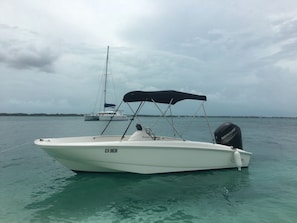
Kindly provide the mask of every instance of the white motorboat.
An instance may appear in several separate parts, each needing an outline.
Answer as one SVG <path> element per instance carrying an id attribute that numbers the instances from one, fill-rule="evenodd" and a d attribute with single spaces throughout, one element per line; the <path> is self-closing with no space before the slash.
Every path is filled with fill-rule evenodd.
<path id="1" fill-rule="evenodd" d="M 122 113 L 120 112 L 122 111 L 112 110 L 105 110 L 107 111 L 102 111 L 98 113 L 96 113 L 88 114 L 84 115 L 84 120 L 87 121 L 111 121 L 109 120 L 116 121 L 126 121 L 128 120 L 128 116 Z"/>
<path id="2" fill-rule="evenodd" d="M 127 115 L 123 114 L 120 110 L 116 109 L 115 110 L 116 105 L 112 103 L 107 103 L 107 79 L 108 75 L 109 55 L 109 45 L 107 48 L 107 53 L 105 70 L 104 79 L 104 88 L 103 93 L 104 99 L 104 103 L 103 105 L 104 109 L 98 113 L 85 114 L 84 116 L 84 120 L 87 121 L 111 121 L 109 120 L 116 121 L 127 121 L 128 119 Z"/>
<path id="3" fill-rule="evenodd" d="M 225 123 L 215 130 L 215 142 L 203 142 L 187 140 L 182 137 L 174 137 L 160 136 L 153 134 L 150 129 L 143 129 L 140 123 L 136 125 L 136 130 L 131 136 L 126 134 L 132 122 L 146 102 L 152 102 L 158 106 L 158 103 L 168 104 L 168 108 L 180 101 L 188 99 L 197 100 L 202 102 L 206 101 L 206 96 L 192 94 L 174 91 L 156 91 L 152 92 L 134 91 L 126 94 L 122 101 L 128 103 L 139 102 L 139 105 L 129 123 L 127 128 L 122 135 L 110 136 L 104 135 L 105 130 L 109 127 L 109 121 L 100 136 L 73 137 L 61 138 L 44 138 L 35 140 L 35 144 L 40 146 L 51 156 L 68 168 L 74 171 L 101 172 L 125 172 L 145 174 L 206 170 L 212 169 L 239 168 L 248 167 L 250 160 L 252 154 L 242 149 L 241 131 L 239 127 L 231 123 Z M 168 120 L 174 131 L 179 134 L 174 125 Z M 166 113 L 168 109 L 161 115 L 167 120 Z"/>
<path id="4" fill-rule="evenodd" d="M 99 120 L 102 121 L 126 121 L 128 120 L 128 116 L 124 114 L 120 111 L 116 110 L 106 110 L 108 111 L 103 111 L 98 113 Z"/>

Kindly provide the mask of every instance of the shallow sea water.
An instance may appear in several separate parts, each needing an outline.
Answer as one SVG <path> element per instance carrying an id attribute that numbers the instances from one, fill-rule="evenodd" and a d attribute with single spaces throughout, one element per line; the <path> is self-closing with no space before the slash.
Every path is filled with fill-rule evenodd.
<path id="1" fill-rule="evenodd" d="M 97 135 L 104 128 L 100 122 L 84 122 L 82 117 L 0 117 L 0 222 L 118 222 L 206 222 L 275 222 L 290 223 L 296 222 L 297 216 L 297 119 L 271 118 L 208 118 L 213 132 L 222 122 L 231 121 L 240 126 L 242 131 L 244 148 L 253 153 L 249 168 L 238 171 L 236 169 L 167 174 L 147 175 L 120 173 L 108 174 L 92 173 L 77 174 L 65 168 L 50 157 L 38 147 L 33 144 L 34 139 L 44 137 L 54 137 L 88 135 Z M 211 141 L 206 124 L 203 120 L 194 121 L 190 118 L 176 118 L 174 121 L 188 139 Z M 150 124 L 156 134 L 163 134 L 169 131 L 158 118 L 142 118 L 145 126 Z M 111 129 L 108 133 L 122 133 L 127 122 L 112 123 Z"/>

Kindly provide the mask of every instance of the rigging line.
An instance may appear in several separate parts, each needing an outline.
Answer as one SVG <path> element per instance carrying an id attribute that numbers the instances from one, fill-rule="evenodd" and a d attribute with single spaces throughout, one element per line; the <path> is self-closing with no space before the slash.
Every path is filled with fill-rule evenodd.
<path id="1" fill-rule="evenodd" d="M 105 79 L 105 91 L 104 89 L 105 95 L 104 93 L 105 100 L 104 104 L 107 103 L 111 102 L 113 103 L 119 103 L 117 102 L 116 102 L 117 96 L 116 86 L 114 77 L 112 69 L 112 63 L 110 59 L 110 55 L 108 55 L 108 64 L 105 66 L 108 66 L 108 70 L 106 70 L 106 75 L 103 76 L 107 77 Z M 109 110 L 104 105 L 104 111 Z M 110 90 L 111 89 L 113 90 Z"/>
<path id="2" fill-rule="evenodd" d="M 27 142 L 25 143 L 24 143 L 20 145 L 15 146 L 2 151 L 0 151 L 0 155 L 1 153 L 10 152 L 11 151 L 21 149 L 19 147 L 26 145 L 31 144 L 31 142 Z"/>
<path id="3" fill-rule="evenodd" d="M 109 99 L 115 100 L 118 98 L 117 95 L 116 86 L 114 77 L 117 77 L 113 75 L 112 65 L 112 61 L 110 59 L 110 55 L 109 57 L 109 73 L 108 75 L 110 76 L 111 82 L 110 80 L 108 84 L 107 85 L 107 89 L 110 86 L 113 91 L 112 90 L 112 95 L 109 96 L 111 97 L 106 99 L 108 100 Z"/>
<path id="4" fill-rule="evenodd" d="M 215 139 L 214 139 L 210 125 L 208 119 L 205 109 L 204 104 L 202 101 L 202 106 L 204 113 L 207 123 L 210 134 L 211 139 L 213 143 L 215 143 Z"/>
<path id="5" fill-rule="evenodd" d="M 133 115 L 133 116 L 130 121 L 126 129 L 121 138 L 121 140 L 124 138 L 129 128 L 135 117 L 138 113 L 140 109 L 142 106 L 142 104 L 145 102 L 142 101 L 139 105 L 136 111 Z"/>

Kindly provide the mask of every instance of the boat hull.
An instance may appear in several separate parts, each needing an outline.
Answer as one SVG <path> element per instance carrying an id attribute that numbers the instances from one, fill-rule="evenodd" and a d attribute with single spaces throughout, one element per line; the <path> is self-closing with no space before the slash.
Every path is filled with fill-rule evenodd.
<path id="1" fill-rule="evenodd" d="M 127 116 L 120 113 L 115 113 L 115 115 L 113 115 L 114 111 L 113 113 L 109 112 L 102 112 L 98 114 L 89 114 L 84 116 L 84 120 L 87 121 L 119 121 L 127 121 L 128 119 L 128 117 Z"/>
<path id="2" fill-rule="evenodd" d="M 81 137 L 42 139 L 35 140 L 35 144 L 40 146 L 51 156 L 68 168 L 74 171 L 101 172 L 125 172 L 145 174 L 165 173 L 174 172 L 193 171 L 213 169 L 238 168 L 233 152 L 238 151 L 241 159 L 242 167 L 248 167 L 251 155 L 251 153 L 241 150 L 217 144 L 189 141 L 185 141 L 172 138 L 159 137 L 155 140 L 139 141 L 130 141 L 126 138 L 120 141 L 120 136 L 112 136 L 108 137 L 105 136 L 101 137 Z"/>
<path id="3" fill-rule="evenodd" d="M 116 121 L 127 121 L 128 119 L 128 117 L 124 115 L 117 115 L 113 116 L 107 115 L 99 115 L 98 118 L 99 121 L 111 121 L 109 120 Z"/>
<path id="4" fill-rule="evenodd" d="M 99 120 L 99 116 L 96 114 L 87 114 L 89 115 L 85 115 L 84 118 L 85 121 L 98 121 Z"/>

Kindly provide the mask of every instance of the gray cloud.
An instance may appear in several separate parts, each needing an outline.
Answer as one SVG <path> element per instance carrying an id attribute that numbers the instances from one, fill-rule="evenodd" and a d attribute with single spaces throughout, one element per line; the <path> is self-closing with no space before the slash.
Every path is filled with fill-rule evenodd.
<path id="1" fill-rule="evenodd" d="M 53 65 L 56 60 L 57 60 L 58 56 L 54 53 L 53 54 L 49 48 L 37 49 L 30 47 L 27 48 L 17 49 L 11 49 L 5 52 L 0 54 L 0 62 L 8 64 L 8 65 L 18 69 L 25 69 L 36 68 L 42 71 L 48 72 L 52 72 L 53 70 Z"/>
<path id="2" fill-rule="evenodd" d="M 5 25 L 0 25 L 0 32 L 2 35 L 1 43 L 0 56 L 0 63 L 2 63 L 17 69 L 37 69 L 41 71 L 48 72 L 52 72 L 54 63 L 59 58 L 58 51 L 49 46 L 51 44 L 50 40 L 46 40 L 39 35 L 35 32 L 18 28 L 19 27 L 12 27 Z M 3 36 L 7 36 L 7 35 L 13 37 L 9 39 L 4 39 Z M 18 32 L 19 36 L 11 36 L 14 35 Z"/>

